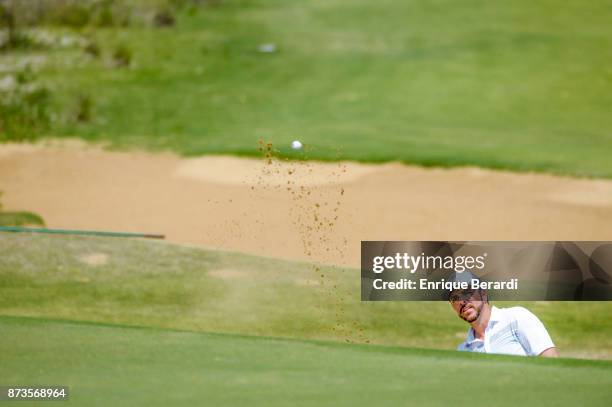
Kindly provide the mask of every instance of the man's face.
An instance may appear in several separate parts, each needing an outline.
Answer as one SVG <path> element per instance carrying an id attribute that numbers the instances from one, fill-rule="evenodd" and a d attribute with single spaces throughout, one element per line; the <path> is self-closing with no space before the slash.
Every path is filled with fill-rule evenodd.
<path id="1" fill-rule="evenodd" d="M 456 290 L 451 293 L 449 297 L 449 300 L 453 308 L 460 318 L 469 323 L 476 321 L 479 317 L 486 301 L 483 298 L 483 293 L 479 290 L 471 290 Z"/>

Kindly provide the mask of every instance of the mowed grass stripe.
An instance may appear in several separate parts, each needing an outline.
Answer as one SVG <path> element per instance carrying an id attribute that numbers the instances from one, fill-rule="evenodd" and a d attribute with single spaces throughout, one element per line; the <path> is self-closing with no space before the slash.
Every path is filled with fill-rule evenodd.
<path id="1" fill-rule="evenodd" d="M 455 352 L 390 348 L 373 346 L 285 340 L 119 327 L 17 318 L 0 317 L 2 359 L 0 374 L 3 382 L 22 385 L 52 383 L 70 386 L 72 403 L 79 405 L 144 405 L 155 406 L 178 405 L 299 405 L 467 405 L 482 399 L 499 406 L 529 405 L 608 405 L 612 395 L 612 362 L 543 359 L 464 354 Z"/>
<path id="2" fill-rule="evenodd" d="M 2 234 L 0 238 L 0 315 L 27 316 L 196 331 L 329 340 L 453 350 L 465 337 L 467 326 L 457 318 L 446 302 L 399 302 L 369 303 L 360 301 L 360 278 L 358 270 L 346 270 L 234 253 L 199 249 L 143 240 L 91 237 Z M 526 302 L 520 304 L 535 312 L 544 322 L 562 355 L 585 358 L 612 358 L 612 302 Z M 517 304 L 495 303 L 500 307 Z"/>

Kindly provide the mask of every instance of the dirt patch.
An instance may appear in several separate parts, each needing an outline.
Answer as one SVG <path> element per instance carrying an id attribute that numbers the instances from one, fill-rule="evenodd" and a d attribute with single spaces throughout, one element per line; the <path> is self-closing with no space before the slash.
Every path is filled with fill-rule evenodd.
<path id="1" fill-rule="evenodd" d="M 473 168 L 429 169 L 395 163 L 380 165 L 343 163 L 292 162 L 262 159 L 244 159 L 220 156 L 185 159 L 168 153 L 112 152 L 75 143 L 57 144 L 41 145 L 0 145 L 0 182 L 5 210 L 27 210 L 41 215 L 49 227 L 165 234 L 170 242 L 245 252 L 259 255 L 353 266 L 359 266 L 361 240 L 612 240 L 612 182 L 535 174 L 519 174 Z"/>
<path id="2" fill-rule="evenodd" d="M 93 266 L 98 266 L 107 264 L 108 260 L 108 256 L 106 254 L 102 253 L 92 253 L 83 256 L 79 258 L 80 261 L 88 265 Z"/>
<path id="3" fill-rule="evenodd" d="M 319 281 L 312 279 L 298 279 L 295 281 L 298 286 L 319 286 L 321 285 L 320 281 Z"/>
<path id="4" fill-rule="evenodd" d="M 208 275 L 213 277 L 220 278 L 226 280 L 237 279 L 241 279 L 246 277 L 246 273 L 240 271 L 228 269 L 221 269 L 217 270 L 213 270 L 209 272 L 208 271 Z"/>

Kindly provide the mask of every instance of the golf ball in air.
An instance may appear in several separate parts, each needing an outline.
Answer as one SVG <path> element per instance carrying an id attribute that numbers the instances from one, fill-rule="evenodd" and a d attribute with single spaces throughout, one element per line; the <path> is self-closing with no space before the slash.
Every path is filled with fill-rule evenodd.
<path id="1" fill-rule="evenodd" d="M 296 140 L 294 140 L 291 144 L 292 149 L 297 150 L 301 149 L 302 147 L 302 143 L 300 141 Z"/>

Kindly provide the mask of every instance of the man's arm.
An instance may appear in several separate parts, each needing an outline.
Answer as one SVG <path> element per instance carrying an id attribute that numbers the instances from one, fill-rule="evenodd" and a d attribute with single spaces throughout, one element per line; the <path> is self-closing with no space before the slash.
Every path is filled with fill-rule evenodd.
<path id="1" fill-rule="evenodd" d="M 550 348 L 549 348 L 540 353 L 538 356 L 546 357 L 550 357 L 554 358 L 559 357 L 558 351 L 557 351 L 556 347 L 552 347 Z"/>

